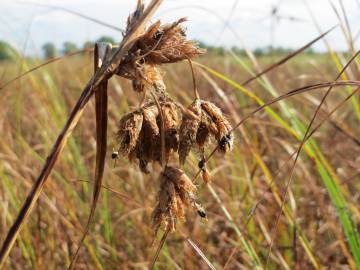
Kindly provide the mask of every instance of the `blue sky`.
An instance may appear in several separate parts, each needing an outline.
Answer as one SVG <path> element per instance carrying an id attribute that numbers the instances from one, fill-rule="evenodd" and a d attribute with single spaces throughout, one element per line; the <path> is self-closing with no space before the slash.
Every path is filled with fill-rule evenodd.
<path id="1" fill-rule="evenodd" d="M 301 46 L 317 36 L 318 32 L 305 5 L 303 0 L 184 0 L 165 0 L 154 19 L 161 17 L 164 22 L 172 21 L 185 16 L 190 20 L 186 23 L 188 34 L 191 38 L 200 40 L 212 44 L 253 48 L 271 45 L 296 48 Z M 88 40 L 94 40 L 103 35 L 109 35 L 117 39 L 121 39 L 121 34 L 116 31 L 72 15 L 63 11 L 37 5 L 35 3 L 63 7 L 95 18 L 116 26 L 122 28 L 129 13 L 135 5 L 135 0 L 45 0 L 41 1 L 15 0 L 0 0 L 0 39 L 9 41 L 13 45 L 20 49 L 26 48 L 27 54 L 40 53 L 42 44 L 49 41 L 54 42 L 59 48 L 67 40 L 82 44 Z M 306 0 L 319 24 L 324 31 L 339 22 L 328 0 Z M 360 0 L 343 0 L 354 36 L 360 29 Z M 336 49 L 346 49 L 346 41 L 339 28 L 327 38 Z M 272 9 L 277 5 L 280 18 L 276 19 L 271 14 Z M 319 42 L 314 49 L 323 50 L 324 46 L 323 42 Z M 341 12 L 338 0 L 332 0 L 336 7 Z M 224 26 L 229 25 L 231 30 Z"/>

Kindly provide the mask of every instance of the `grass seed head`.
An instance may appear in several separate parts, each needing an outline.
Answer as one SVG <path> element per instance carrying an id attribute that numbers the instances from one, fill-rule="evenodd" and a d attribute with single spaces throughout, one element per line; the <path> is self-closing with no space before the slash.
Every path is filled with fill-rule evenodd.
<path id="1" fill-rule="evenodd" d="M 157 124 L 156 119 L 158 115 L 158 111 L 156 105 L 152 105 L 142 110 L 144 120 L 143 121 L 140 138 L 137 149 L 138 151 L 136 154 L 139 161 L 139 166 L 141 170 L 145 173 L 149 172 L 147 167 L 148 163 L 152 161 L 155 150 L 157 146 L 156 141 L 160 134 L 160 130 Z"/>
<path id="2" fill-rule="evenodd" d="M 203 113 L 206 118 L 210 120 L 210 124 L 207 126 L 210 132 L 216 139 L 219 145 L 219 150 L 224 154 L 231 150 L 233 146 L 233 137 L 230 133 L 232 128 L 229 122 L 223 114 L 220 108 L 219 108 L 214 104 L 208 101 L 203 101 L 201 105 Z"/>
<path id="3" fill-rule="evenodd" d="M 143 123 L 143 116 L 141 112 L 135 111 L 127 114 L 120 120 L 119 124 L 119 128 L 117 134 L 117 138 L 119 146 L 119 152 L 126 156 L 130 154 L 135 148 L 138 140 Z"/>
<path id="4" fill-rule="evenodd" d="M 117 69 L 116 74 L 123 77 L 131 80 L 133 84 L 133 89 L 138 92 L 142 92 L 152 87 L 159 88 L 163 88 L 164 86 L 161 74 L 156 66 L 158 65 L 177 62 L 195 57 L 205 53 L 205 50 L 199 48 L 196 42 L 191 41 L 186 38 L 185 31 L 180 25 L 186 20 L 183 18 L 172 24 L 162 26 L 159 20 L 146 29 L 132 48 L 124 58 L 121 65 Z M 129 17 L 127 31 L 131 30 L 133 18 L 137 16 L 136 12 Z M 143 12 L 142 3 L 138 4 L 139 13 Z"/>
<path id="5" fill-rule="evenodd" d="M 228 120 L 224 116 L 221 110 L 214 104 L 208 101 L 204 101 L 197 98 L 188 108 L 188 112 L 184 114 L 180 129 L 179 156 L 180 164 L 184 164 L 187 156 L 193 146 L 197 145 L 202 155 L 204 153 L 204 149 L 211 136 L 216 140 L 219 146 L 219 151 L 225 154 L 232 149 L 233 143 L 233 137 L 230 132 L 232 128 Z"/>
<path id="6" fill-rule="evenodd" d="M 134 71 L 133 77 L 131 77 L 132 82 L 133 90 L 140 93 L 152 88 L 156 88 L 160 89 L 165 90 L 165 87 L 161 73 L 158 68 L 157 69 L 155 65 L 143 64 L 145 65 L 141 65 L 136 69 Z"/>
<path id="7" fill-rule="evenodd" d="M 130 161 L 138 160 L 141 171 L 149 174 L 148 163 L 155 162 L 161 162 L 162 151 L 161 146 L 161 117 L 157 106 L 153 103 L 146 103 L 141 109 L 126 115 L 120 120 L 118 135 L 119 151 L 123 154 L 128 157 Z M 178 128 L 180 124 L 180 118 L 177 106 L 172 101 L 160 101 L 160 107 L 162 111 L 164 124 L 165 146 L 165 154 L 166 162 L 168 161 L 172 153 L 178 150 L 179 141 Z"/>
<path id="8" fill-rule="evenodd" d="M 180 163 L 182 166 L 185 162 L 186 158 L 190 152 L 192 146 L 196 143 L 197 135 L 198 130 L 201 123 L 201 101 L 197 98 L 189 107 L 187 111 L 184 113 L 179 133 L 179 151 L 178 149 Z"/>
<path id="9" fill-rule="evenodd" d="M 185 220 L 185 209 L 192 204 L 193 193 L 196 191 L 196 187 L 185 173 L 181 170 L 175 167 L 167 166 L 161 174 L 160 177 L 160 189 L 157 198 L 157 204 L 153 214 L 153 225 L 156 233 L 162 225 L 166 230 L 175 231 L 177 220 Z"/>
<path id="10" fill-rule="evenodd" d="M 187 39 L 184 28 L 180 25 L 187 20 L 183 18 L 173 23 L 162 25 L 160 21 L 155 22 L 146 29 L 140 29 L 140 35 L 134 45 L 124 57 L 116 72 L 116 74 L 132 81 L 133 90 L 141 93 L 150 90 L 154 90 L 153 94 L 159 98 L 156 102 L 145 105 L 139 110 L 123 117 L 120 122 L 118 136 L 120 147 L 120 152 L 128 156 L 130 161 L 138 160 L 140 170 L 145 173 L 149 173 L 148 164 L 152 162 L 162 163 L 164 155 L 166 164 L 173 152 L 179 152 L 180 162 L 183 164 L 193 145 L 197 144 L 203 149 L 211 134 L 221 134 L 216 122 L 209 116 L 204 117 L 202 105 L 203 101 L 196 99 L 182 117 L 182 121 L 176 104 L 168 97 L 162 75 L 159 69 L 159 65 L 177 62 L 190 59 L 205 53 L 204 49 L 199 48 L 197 43 Z M 194 193 L 196 188 L 189 178 L 181 170 L 174 167 L 166 166 L 160 177 L 160 188 L 157 198 L 157 205 L 152 216 L 156 232 L 163 224 L 166 229 L 175 230 L 177 220 L 184 219 L 186 207 L 190 206 L 195 207 L 202 217 L 206 215 L 198 203 L 196 203 Z M 130 15 L 125 33 L 129 33 L 134 27 L 138 18 L 144 13 L 143 1 L 139 0 L 136 11 Z M 164 149 L 161 149 L 165 141 Z"/>
<path id="11" fill-rule="evenodd" d="M 163 102 L 160 104 L 162 112 L 164 124 L 165 146 L 165 155 L 166 161 L 168 161 L 172 152 L 178 150 L 179 142 L 178 127 L 179 129 L 180 121 L 179 112 L 177 106 L 172 102 Z M 158 157 L 160 162 L 161 150 L 161 140 L 160 135 L 158 139 L 159 143 L 158 152 L 159 156 Z M 161 118 L 158 114 L 158 126 L 161 127 Z"/>
<path id="12" fill-rule="evenodd" d="M 186 21 L 185 17 L 171 24 L 165 25 L 160 25 L 160 21 L 153 24 L 144 35 L 142 39 L 139 40 L 138 45 L 142 50 L 146 52 L 146 56 L 145 58 L 146 62 L 160 65 L 168 63 L 174 63 L 201 55 L 205 53 L 205 50 L 199 48 L 196 42 L 191 41 L 186 39 L 185 29 L 180 24 Z"/>

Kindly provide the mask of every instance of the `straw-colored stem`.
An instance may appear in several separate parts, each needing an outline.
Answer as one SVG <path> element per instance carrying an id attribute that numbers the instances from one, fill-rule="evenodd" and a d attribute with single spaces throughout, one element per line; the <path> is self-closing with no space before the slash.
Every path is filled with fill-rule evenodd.
<path id="1" fill-rule="evenodd" d="M 188 58 L 188 61 L 191 69 L 193 84 L 193 90 L 195 99 L 200 99 L 200 96 L 198 92 L 196 78 L 195 72 L 192 62 L 190 58 Z"/>

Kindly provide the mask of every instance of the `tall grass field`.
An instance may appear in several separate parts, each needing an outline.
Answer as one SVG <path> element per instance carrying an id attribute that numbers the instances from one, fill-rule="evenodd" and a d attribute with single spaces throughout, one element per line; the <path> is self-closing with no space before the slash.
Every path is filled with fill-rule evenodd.
<path id="1" fill-rule="evenodd" d="M 179 25 L 152 25 L 151 15 L 162 1 L 154 0 L 143 9 L 141 0 L 127 23 L 128 29 L 121 44 L 105 54 L 91 48 L 81 52 L 47 60 L 21 56 L 21 51 L 13 51 L 14 61 L 0 61 L 0 236 L 2 269 L 223 269 L 360 269 L 360 60 L 352 34 L 347 26 L 346 15 L 339 17 L 339 25 L 328 33 L 321 31 L 301 49 L 286 53 L 270 52 L 259 55 L 250 50 L 238 51 L 225 48 L 222 54 L 210 49 L 206 52 L 180 34 L 182 22 L 174 19 Z M 336 51 L 326 39 L 335 32 L 348 38 L 348 51 Z M 144 124 L 138 131 L 135 122 L 123 124 L 129 114 L 140 116 Z M 326 42 L 328 51 L 311 53 L 308 49 L 317 42 Z M 101 77 L 108 62 L 117 64 L 118 69 Z M 76 125 L 63 132 L 73 114 Z M 201 113 L 197 114 L 195 107 L 196 100 L 201 100 Z M 179 43 L 182 48 L 169 51 L 167 46 Z M 61 145 L 56 146 L 59 134 L 65 134 Z M 176 148 L 168 140 L 168 135 L 177 140 Z M 55 151 L 57 155 L 53 164 L 48 156 Z M 89 97 L 81 95 L 88 84 Z M 83 97 L 77 114 L 73 109 Z M 39 177 L 44 169 L 49 171 L 43 178 Z M 96 85 L 90 78 L 100 78 Z M 185 137 L 194 130 L 193 137 Z M 156 114 L 153 123 L 150 114 Z"/>

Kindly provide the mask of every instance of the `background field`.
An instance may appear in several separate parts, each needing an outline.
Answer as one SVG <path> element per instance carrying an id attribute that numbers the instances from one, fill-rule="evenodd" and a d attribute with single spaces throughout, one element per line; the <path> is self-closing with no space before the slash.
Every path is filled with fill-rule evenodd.
<path id="1" fill-rule="evenodd" d="M 264 266 L 271 238 L 275 238 L 268 269 L 355 269 L 360 266 L 360 250 L 357 230 L 360 224 L 360 154 L 360 111 L 358 94 L 338 109 L 317 131 L 305 146 L 297 163 L 285 206 L 275 234 L 273 230 L 293 161 L 288 162 L 290 155 L 297 149 L 315 110 L 326 90 L 317 89 L 282 101 L 255 115 L 235 132 L 235 147 L 232 153 L 224 157 L 217 155 L 208 163 L 212 178 L 212 186 L 206 186 L 198 179 L 198 196 L 208 214 L 207 220 L 203 220 L 194 212 L 188 212 L 186 222 L 179 224 L 178 231 L 169 235 L 156 264 L 157 269 L 209 269 L 207 258 L 216 269 L 253 269 L 256 259 Z M 93 72 L 93 53 L 84 53 L 58 61 L 31 73 L 0 90 L 0 241 L 4 238 L 12 222 L 44 163 L 45 159 L 81 92 Z M 160 167 L 155 165 L 150 175 L 141 174 L 137 167 L 122 157 L 115 163 L 111 158 L 111 153 L 116 146 L 115 134 L 120 117 L 138 105 L 142 97 L 133 92 L 128 81 L 114 77 L 109 84 L 109 142 L 104 184 L 96 214 L 96 221 L 81 252 L 77 269 L 146 269 L 154 253 L 151 213 L 155 205 Z M 95 159 L 95 124 L 94 101 L 87 109 L 58 162 L 35 209 L 23 229 L 10 256 L 6 269 L 63 269 L 69 264 L 88 216 L 90 207 Z M 222 108 L 230 121 L 235 124 L 263 103 L 293 89 L 320 82 L 333 81 L 355 51 L 345 52 L 303 53 L 242 88 L 241 83 L 255 73 L 283 58 L 285 54 L 267 54 L 262 56 L 226 51 L 222 55 L 212 52 L 197 59 L 196 72 L 200 95 L 204 99 L 212 101 Z M 192 102 L 192 79 L 189 67 L 185 62 L 164 68 L 166 83 L 171 96 L 186 105 Z M 12 62 L 0 62 L 0 85 L 43 61 L 19 58 Z M 318 124 L 356 88 L 336 87 L 328 97 L 313 126 Z M 359 63 L 357 58 L 341 79 L 359 80 Z M 191 178 L 197 171 L 198 155 L 193 153 L 185 169 Z M 246 250 L 250 246 L 254 254 Z"/>

